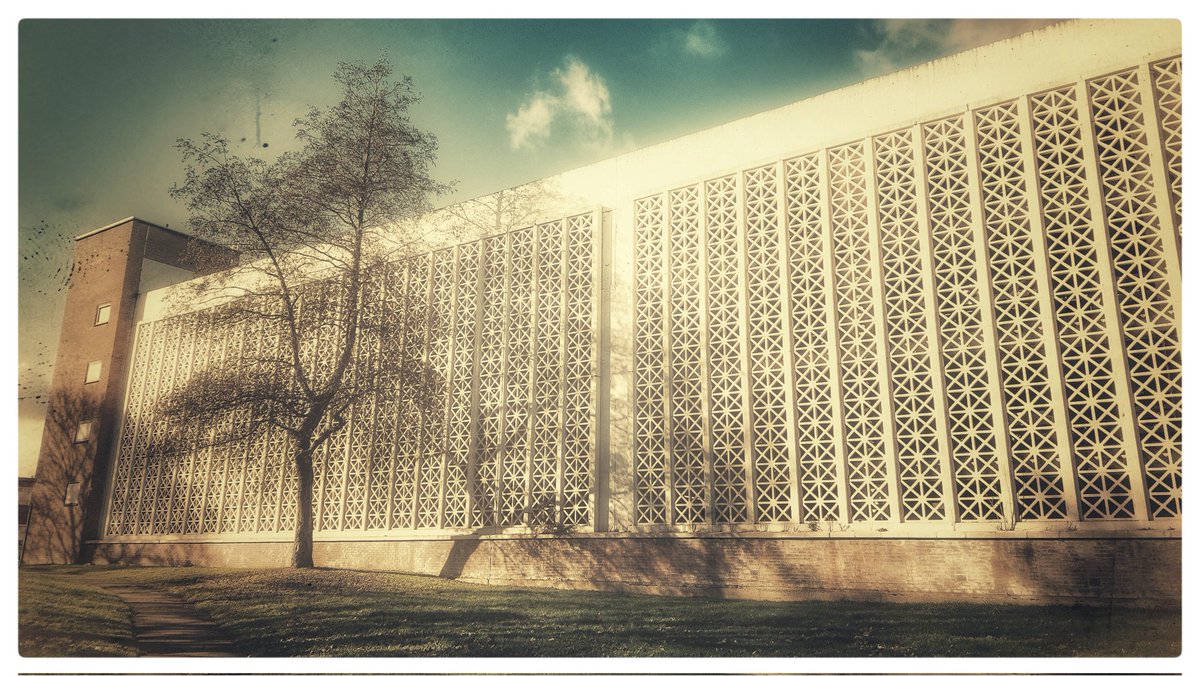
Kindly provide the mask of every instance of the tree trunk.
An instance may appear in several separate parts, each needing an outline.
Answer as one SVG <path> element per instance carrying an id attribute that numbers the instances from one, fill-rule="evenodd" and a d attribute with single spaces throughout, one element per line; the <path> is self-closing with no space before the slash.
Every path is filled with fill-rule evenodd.
<path id="1" fill-rule="evenodd" d="M 297 517 L 292 556 L 292 566 L 296 568 L 313 568 L 313 466 L 311 449 L 300 449 L 295 456 L 297 475 Z"/>

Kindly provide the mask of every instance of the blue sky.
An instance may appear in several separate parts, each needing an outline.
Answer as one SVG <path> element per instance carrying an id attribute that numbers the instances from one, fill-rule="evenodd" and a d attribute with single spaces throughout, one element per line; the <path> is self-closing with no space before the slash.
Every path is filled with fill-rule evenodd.
<path id="1" fill-rule="evenodd" d="M 22 474 L 33 472 L 28 450 L 39 413 L 35 401 L 48 384 L 62 308 L 58 285 L 69 260 L 71 236 L 129 215 L 181 227 L 187 214 L 166 192 L 183 171 L 172 143 L 211 130 L 229 136 L 239 153 L 269 157 L 292 146 L 291 121 L 309 106 L 333 104 L 338 93 L 330 77 L 338 62 L 387 56 L 400 74 L 411 75 L 424 100 L 413 110 L 414 123 L 438 137 L 440 152 L 434 176 L 458 189 L 442 202 L 466 199 L 749 115 L 897 69 L 1040 27 L 1045 20 L 995 20 L 740 20 L 651 20 L 149 21 L 23 21 L 19 27 L 19 311 Z"/>

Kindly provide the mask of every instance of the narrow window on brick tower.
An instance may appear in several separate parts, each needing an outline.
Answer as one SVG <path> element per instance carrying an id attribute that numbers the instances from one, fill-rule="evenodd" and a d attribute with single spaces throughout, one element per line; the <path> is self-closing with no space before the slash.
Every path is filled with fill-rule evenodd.
<path id="1" fill-rule="evenodd" d="M 74 437 L 74 443 L 82 443 L 86 442 L 90 439 L 92 432 L 93 424 L 93 420 L 85 420 L 78 424 Z"/>
<path id="2" fill-rule="evenodd" d="M 100 380 L 101 372 L 101 361 L 93 361 L 88 364 L 85 379 L 85 384 L 97 382 Z"/>
<path id="3" fill-rule="evenodd" d="M 96 312 L 94 325 L 98 326 L 106 324 L 110 321 L 111 309 L 111 303 L 106 303 L 98 306 Z"/>
<path id="4" fill-rule="evenodd" d="M 79 504 L 80 490 L 81 483 L 77 482 L 67 483 L 64 499 L 64 505 L 70 506 Z"/>

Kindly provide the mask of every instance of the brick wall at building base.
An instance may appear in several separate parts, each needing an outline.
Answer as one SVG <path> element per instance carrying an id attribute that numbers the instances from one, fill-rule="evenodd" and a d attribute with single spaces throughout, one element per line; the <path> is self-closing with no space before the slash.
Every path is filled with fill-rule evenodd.
<path id="1" fill-rule="evenodd" d="M 913 601 L 943 601 L 1152 606 L 1180 605 L 1181 540 L 1176 538 L 1124 539 L 880 539 L 620 537 L 584 536 L 559 538 L 487 539 L 474 538 L 406 541 L 318 541 L 315 545 L 316 566 L 429 574 L 476 583 L 781 600 L 838 599 Z M 95 550 L 95 563 L 260 567 L 287 566 L 291 543 L 100 543 Z"/>

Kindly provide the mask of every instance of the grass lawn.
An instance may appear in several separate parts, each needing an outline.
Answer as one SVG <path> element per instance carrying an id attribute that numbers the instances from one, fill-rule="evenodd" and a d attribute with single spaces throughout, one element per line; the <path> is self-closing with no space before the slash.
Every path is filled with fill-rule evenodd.
<path id="1" fill-rule="evenodd" d="M 87 567 L 21 569 L 21 650 L 24 655 L 80 654 L 68 641 L 72 635 L 94 647 L 93 636 L 102 636 L 123 647 L 115 635 L 128 636 L 117 609 L 104 604 L 105 614 L 97 613 L 99 595 L 92 591 L 61 595 L 50 590 L 107 582 L 162 585 L 208 611 L 248 655 L 263 656 L 1118 656 L 1176 656 L 1180 651 L 1181 621 L 1178 609 L 1099 609 L 981 604 L 899 604 L 852 602 L 757 602 L 482 586 L 417 575 L 332 570 Z M 34 620 L 37 615 L 59 618 L 52 623 Z M 76 635 L 61 633 L 64 626 L 76 627 Z"/>
<path id="2" fill-rule="evenodd" d="M 22 570 L 19 576 L 19 597 L 18 638 L 20 655 L 27 656 L 136 656 L 131 628 L 130 610 L 123 602 L 79 577 L 52 576 L 42 572 L 32 573 Z"/>

